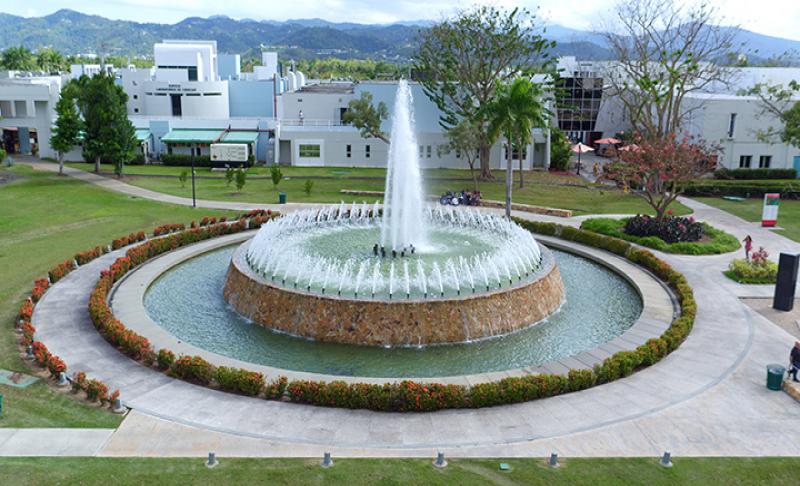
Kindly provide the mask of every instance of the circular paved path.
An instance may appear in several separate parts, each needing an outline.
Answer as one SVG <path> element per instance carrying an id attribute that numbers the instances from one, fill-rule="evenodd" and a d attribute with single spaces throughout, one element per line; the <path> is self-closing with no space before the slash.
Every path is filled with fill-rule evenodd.
<path id="1" fill-rule="evenodd" d="M 522 404 L 476 410 L 459 410 L 422 414 L 395 414 L 322 408 L 240 397 L 176 381 L 132 362 L 112 348 L 96 333 L 86 314 L 87 295 L 100 271 L 118 255 L 109 254 L 76 271 L 54 286 L 36 308 L 34 319 L 40 339 L 75 369 L 83 369 L 119 388 L 134 411 L 103 448 L 106 455 L 195 455 L 216 444 L 218 452 L 240 455 L 316 455 L 323 449 L 342 455 L 428 455 L 439 448 L 458 455 L 503 456 L 543 454 L 555 449 L 566 455 L 652 455 L 669 448 L 677 455 L 800 455 L 800 424 L 797 404 L 784 394 L 764 390 L 765 364 L 783 361 L 793 341 L 792 337 L 742 304 L 739 295 L 769 295 L 770 286 L 740 286 L 726 280 L 721 273 L 732 255 L 703 257 L 660 255 L 688 278 L 698 300 L 698 317 L 693 332 L 680 348 L 658 364 L 620 381 L 577 393 Z M 747 233 L 773 253 L 800 250 L 800 245 L 719 210 L 686 199 L 698 217 L 741 238 Z M 521 217 L 555 220 L 521 213 Z M 577 225 L 581 217 L 564 222 Z"/>

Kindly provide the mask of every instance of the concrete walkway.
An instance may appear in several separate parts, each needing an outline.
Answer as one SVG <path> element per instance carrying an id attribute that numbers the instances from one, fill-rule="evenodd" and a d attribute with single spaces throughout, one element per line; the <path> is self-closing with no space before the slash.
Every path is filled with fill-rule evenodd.
<path id="1" fill-rule="evenodd" d="M 783 456 L 800 454 L 800 408 L 787 394 L 767 391 L 764 385 L 766 363 L 785 361 L 793 340 L 791 336 L 738 301 L 741 295 L 768 292 L 769 288 L 755 290 L 728 281 L 721 273 L 733 255 L 703 257 L 659 255 L 686 275 L 698 299 L 698 317 L 693 331 L 682 347 L 658 364 L 617 382 L 576 393 L 522 404 L 476 410 L 456 410 L 425 414 L 392 414 L 311 407 L 242 397 L 189 385 L 140 366 L 117 352 L 96 333 L 86 314 L 86 301 L 99 271 L 117 257 L 113 252 L 72 273 L 50 290 L 36 308 L 34 323 L 42 340 L 75 369 L 83 369 L 121 389 L 124 400 L 134 410 L 95 454 L 114 456 L 200 456 L 212 449 L 222 456 L 317 456 L 327 450 L 338 456 L 432 456 L 439 449 L 453 456 L 540 456 L 555 451 L 567 456 L 653 456 L 670 449 L 675 455 Z M 800 250 L 799 244 L 709 206 L 684 199 L 700 218 L 741 238 L 748 234 L 772 253 Z M 16 450 L 0 441 L 0 455 L 11 455 Z M 548 218 L 521 213 L 522 217 L 544 220 Z"/>

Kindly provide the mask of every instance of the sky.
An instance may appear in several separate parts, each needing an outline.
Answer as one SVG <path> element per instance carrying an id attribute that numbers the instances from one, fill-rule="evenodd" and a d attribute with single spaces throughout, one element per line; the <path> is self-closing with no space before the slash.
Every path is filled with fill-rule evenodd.
<path id="1" fill-rule="evenodd" d="M 230 3 L 214 0 L 34 0 L 19 1 L 2 0 L 0 7 L 2 12 L 29 17 L 46 15 L 62 8 L 66 8 L 115 19 L 123 19 L 141 22 L 174 23 L 190 16 L 226 15 L 235 19 L 248 18 L 258 20 L 284 20 L 292 18 L 320 18 L 336 22 L 383 23 L 423 19 L 436 20 L 475 3 L 488 3 L 507 7 L 520 6 L 532 9 L 539 7 L 539 15 L 550 23 L 578 29 L 589 30 L 596 26 L 597 19 L 608 15 L 616 0 L 422 0 L 293 0 L 289 2 L 257 0 L 237 0 Z M 720 11 L 723 24 L 736 25 L 763 34 L 800 40 L 800 0 L 760 0 L 756 11 L 753 0 L 707 0 Z"/>

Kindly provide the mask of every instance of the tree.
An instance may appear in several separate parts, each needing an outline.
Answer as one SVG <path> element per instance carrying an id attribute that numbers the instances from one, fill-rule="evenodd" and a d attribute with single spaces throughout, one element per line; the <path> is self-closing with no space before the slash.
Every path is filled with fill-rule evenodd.
<path id="1" fill-rule="evenodd" d="M 478 191 L 478 179 L 475 170 L 475 164 L 478 160 L 478 152 L 480 148 L 479 140 L 481 128 L 468 120 L 464 120 L 446 131 L 446 136 L 449 143 L 440 147 L 441 153 L 448 153 L 454 150 L 459 156 L 463 156 L 467 162 L 473 182 L 473 190 Z"/>
<path id="2" fill-rule="evenodd" d="M 22 46 L 8 47 L 2 54 L 2 58 L 0 58 L 0 63 L 4 69 L 19 71 L 32 71 L 36 69 L 36 63 L 32 52 L 28 49 Z"/>
<path id="3" fill-rule="evenodd" d="M 568 170 L 571 158 L 571 146 L 564 132 L 553 126 L 550 131 L 551 148 L 550 163 L 550 167 L 560 171 L 564 171 Z"/>
<path id="4" fill-rule="evenodd" d="M 610 65 L 604 76 L 607 87 L 607 97 L 620 103 L 634 131 L 648 138 L 660 138 L 675 133 L 680 133 L 685 121 L 703 105 L 699 102 L 687 103 L 686 98 L 690 93 L 706 90 L 716 84 L 726 84 L 733 72 L 719 62 L 730 56 L 737 28 L 721 27 L 715 10 L 704 3 L 694 6 L 688 6 L 673 0 L 621 0 L 614 9 L 615 16 L 604 35 L 615 62 Z"/>
<path id="5" fill-rule="evenodd" d="M 246 182 L 247 174 L 246 170 L 240 168 L 236 170 L 235 177 L 235 184 L 237 192 L 241 192 L 242 188 L 245 186 Z"/>
<path id="6" fill-rule="evenodd" d="M 283 178 L 282 172 L 280 167 L 276 164 L 270 166 L 270 175 L 272 183 L 274 188 L 277 188 L 278 185 Z"/>
<path id="7" fill-rule="evenodd" d="M 382 132 L 381 127 L 382 122 L 388 118 L 388 109 L 384 102 L 379 102 L 377 106 L 373 106 L 373 97 L 371 93 L 363 91 L 358 99 L 351 100 L 348 104 L 348 108 L 342 116 L 342 122 L 353 126 L 359 129 L 362 137 L 366 138 L 375 137 L 389 144 L 389 138 Z"/>
<path id="8" fill-rule="evenodd" d="M 57 117 L 50 141 L 50 145 L 58 154 L 59 170 L 59 174 L 63 176 L 64 158 L 64 154 L 80 143 L 80 137 L 83 123 L 78 112 L 75 100 L 66 92 L 62 91 L 58 102 L 55 107 Z"/>
<path id="9" fill-rule="evenodd" d="M 67 67 L 65 59 L 59 52 L 51 48 L 40 48 L 36 54 L 36 65 L 41 71 L 49 73 L 55 73 L 63 71 Z"/>
<path id="10" fill-rule="evenodd" d="M 490 157 L 491 141 L 489 136 L 486 106 L 495 99 L 497 82 L 504 83 L 520 75 L 551 71 L 553 64 L 548 51 L 556 45 L 540 35 L 535 16 L 525 9 L 506 10 L 492 6 L 477 6 L 460 13 L 457 17 L 440 22 L 420 33 L 420 42 L 414 65 L 426 94 L 441 110 L 440 125 L 447 130 L 466 120 L 479 128 L 479 155 L 482 179 L 491 179 Z"/>
<path id="11" fill-rule="evenodd" d="M 800 82 L 793 80 L 786 85 L 772 85 L 760 83 L 740 94 L 755 96 L 758 100 L 760 112 L 756 117 L 767 116 L 779 122 L 780 126 L 770 126 L 763 130 L 756 131 L 756 135 L 759 140 L 769 143 L 781 142 L 800 147 Z"/>
<path id="12" fill-rule="evenodd" d="M 530 142 L 534 127 L 546 127 L 549 112 L 541 101 L 542 92 L 540 87 L 526 78 L 520 77 L 511 82 L 503 84 L 498 83 L 496 98 L 486 107 L 489 124 L 489 139 L 493 143 L 502 134 L 506 139 L 507 144 L 506 149 L 507 162 L 506 173 L 506 216 L 510 218 L 511 204 L 511 198 L 513 147 L 517 146 L 519 152 L 520 166 L 520 188 L 524 187 L 522 154 L 525 146 Z"/>
<path id="13" fill-rule="evenodd" d="M 662 222 L 670 204 L 681 195 L 686 184 L 697 178 L 712 172 L 715 168 L 718 147 L 707 145 L 703 140 L 695 140 L 687 136 L 679 139 L 674 133 L 662 138 L 648 138 L 640 137 L 635 141 L 639 149 L 620 152 L 620 163 L 606 165 L 603 178 L 610 180 L 634 189 L 634 193 L 643 198 L 654 210 L 657 221 Z"/>
<path id="14" fill-rule="evenodd" d="M 135 157 L 138 144 L 135 133 L 135 129 L 128 118 L 126 106 L 127 96 L 120 86 L 116 85 L 113 78 L 102 73 L 83 81 L 84 88 L 80 95 L 79 107 L 83 107 L 83 112 L 85 128 L 85 138 L 84 151 L 88 158 L 95 160 L 95 172 L 99 172 L 101 159 L 110 160 L 115 164 L 115 171 L 119 177 L 122 173 L 123 165 Z"/>

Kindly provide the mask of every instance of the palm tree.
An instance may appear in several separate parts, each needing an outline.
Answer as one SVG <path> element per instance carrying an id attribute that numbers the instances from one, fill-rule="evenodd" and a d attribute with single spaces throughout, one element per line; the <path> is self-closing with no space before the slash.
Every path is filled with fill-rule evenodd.
<path id="1" fill-rule="evenodd" d="M 497 88 L 497 96 L 486 108 L 488 112 L 490 140 L 496 141 L 501 134 L 506 138 L 507 145 L 506 192 L 506 216 L 510 218 L 512 176 L 513 148 L 515 143 L 520 152 L 520 188 L 524 187 L 522 153 L 523 147 L 531 141 L 533 128 L 546 126 L 549 112 L 542 102 L 542 90 L 540 86 L 523 77 L 519 77 L 507 84 L 499 84 Z"/>

